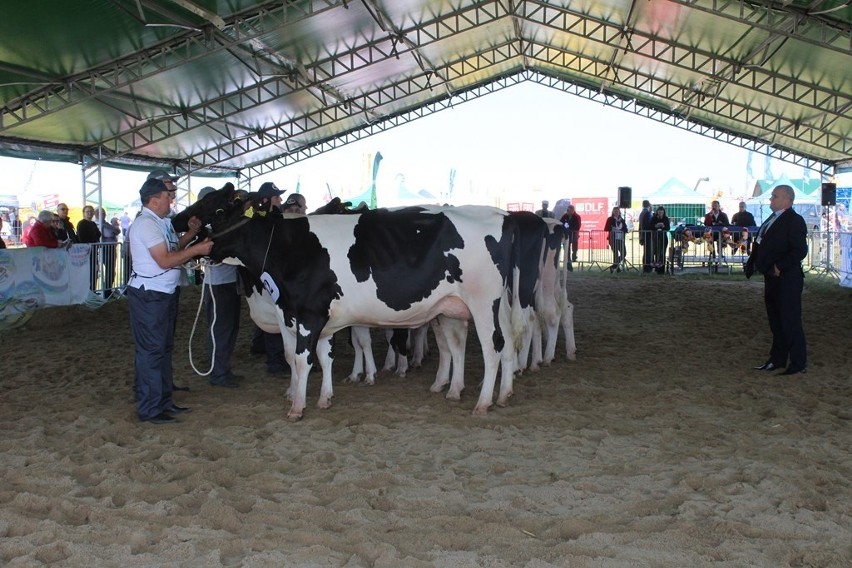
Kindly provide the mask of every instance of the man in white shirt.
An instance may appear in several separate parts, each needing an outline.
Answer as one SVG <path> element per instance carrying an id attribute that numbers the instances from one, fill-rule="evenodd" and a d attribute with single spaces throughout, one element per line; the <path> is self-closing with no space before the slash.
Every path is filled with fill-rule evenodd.
<path id="1" fill-rule="evenodd" d="M 135 377 L 134 388 L 137 413 L 140 420 L 158 424 L 174 422 L 173 414 L 189 411 L 184 407 L 176 406 L 172 400 L 173 384 L 172 353 L 178 308 L 181 265 L 194 257 L 209 255 L 213 243 L 209 239 L 187 246 L 202 227 L 198 218 L 189 219 L 190 231 L 178 238 L 168 217 L 175 194 L 160 179 L 148 179 L 139 191 L 143 207 L 141 212 L 130 228 L 132 271 L 127 290 L 129 302 L 131 329 L 135 344 Z"/>

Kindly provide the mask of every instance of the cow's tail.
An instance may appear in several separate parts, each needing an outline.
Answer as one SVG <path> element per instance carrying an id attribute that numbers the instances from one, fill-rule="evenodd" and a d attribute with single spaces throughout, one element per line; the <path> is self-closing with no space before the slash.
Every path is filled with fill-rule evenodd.
<path id="1" fill-rule="evenodd" d="M 511 297 L 510 301 L 511 309 L 511 323 L 512 341 L 516 354 L 521 348 L 526 327 L 527 323 L 525 320 L 520 299 L 520 269 L 521 251 L 519 230 L 516 228 L 512 250 L 511 275 L 512 282 L 511 287 Z"/>

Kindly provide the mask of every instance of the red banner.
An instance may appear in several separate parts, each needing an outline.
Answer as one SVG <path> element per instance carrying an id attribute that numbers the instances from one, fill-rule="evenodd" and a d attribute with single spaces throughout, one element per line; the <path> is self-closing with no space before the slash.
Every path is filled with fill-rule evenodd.
<path id="1" fill-rule="evenodd" d="M 591 236 L 592 248 L 608 248 L 608 243 L 603 232 L 606 220 L 610 216 L 610 212 L 608 204 L 608 198 L 604 197 L 592 197 L 588 198 L 573 198 L 572 203 L 575 207 L 576 212 L 581 216 L 581 234 L 580 245 L 583 246 L 588 242 L 586 236 L 588 231 L 592 231 Z"/>

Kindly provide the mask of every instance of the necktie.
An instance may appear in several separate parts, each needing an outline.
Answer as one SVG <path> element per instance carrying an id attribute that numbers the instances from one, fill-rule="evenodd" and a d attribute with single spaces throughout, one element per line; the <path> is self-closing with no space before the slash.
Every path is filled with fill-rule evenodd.
<path id="1" fill-rule="evenodd" d="M 769 227 L 775 220 L 777 217 L 774 211 L 771 216 L 766 220 L 760 228 L 758 234 L 757 241 L 759 244 L 764 234 Z"/>

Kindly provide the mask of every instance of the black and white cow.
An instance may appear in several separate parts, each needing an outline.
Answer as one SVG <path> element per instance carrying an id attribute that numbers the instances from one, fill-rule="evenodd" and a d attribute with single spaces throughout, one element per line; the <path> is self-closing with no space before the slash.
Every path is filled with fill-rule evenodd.
<path id="1" fill-rule="evenodd" d="M 278 216 L 244 217 L 245 203 L 230 184 L 191 205 L 172 220 L 179 231 L 193 215 L 210 225 L 214 242 L 212 260 L 234 259 L 263 284 L 264 292 L 276 305 L 274 317 L 283 336 L 289 335 L 293 352 L 290 419 L 300 419 L 304 411 L 308 374 L 316 352 L 324 374 L 318 407 L 328 408 L 332 397 L 330 339 L 333 333 L 348 326 L 411 327 L 422 325 L 439 316 L 474 321 L 482 349 L 485 373 L 474 414 L 484 414 L 492 404 L 497 371 L 503 367 L 497 405 L 506 405 L 511 394 L 517 341 L 507 283 L 513 270 L 516 223 L 505 212 L 491 207 L 465 206 L 439 210 L 414 207 L 397 210 L 372 210 L 359 215 Z M 260 325 L 274 320 L 267 314 L 260 318 L 252 308 L 252 317 Z"/>

